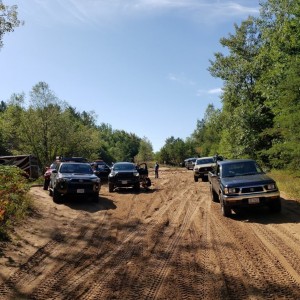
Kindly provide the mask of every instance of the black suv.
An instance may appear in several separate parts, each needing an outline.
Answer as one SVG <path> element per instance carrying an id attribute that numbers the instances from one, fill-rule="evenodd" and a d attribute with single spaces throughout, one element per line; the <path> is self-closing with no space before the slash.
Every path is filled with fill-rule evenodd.
<path id="1" fill-rule="evenodd" d="M 50 179 L 49 192 L 53 197 L 53 202 L 62 202 L 62 195 L 91 195 L 94 199 L 98 199 L 99 193 L 101 187 L 101 183 L 100 179 L 94 173 L 89 163 L 67 162 L 62 162 L 57 165 L 56 169 L 52 171 Z"/>
<path id="2" fill-rule="evenodd" d="M 135 191 L 139 191 L 140 189 L 140 175 L 137 169 L 137 167 L 134 163 L 126 162 L 118 162 L 114 164 L 108 177 L 108 180 L 109 192 L 113 192 L 116 187 L 118 188 L 123 187 L 133 187 Z"/>
<path id="3" fill-rule="evenodd" d="M 102 160 L 98 160 L 92 163 L 91 162 L 92 169 L 93 167 L 94 172 L 99 178 L 107 180 L 109 173 L 110 175 L 111 170 L 107 163 L 106 163 Z"/>

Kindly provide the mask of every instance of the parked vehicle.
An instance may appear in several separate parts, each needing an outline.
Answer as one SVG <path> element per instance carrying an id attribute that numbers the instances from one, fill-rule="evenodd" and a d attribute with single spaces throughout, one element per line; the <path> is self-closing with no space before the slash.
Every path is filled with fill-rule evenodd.
<path id="1" fill-rule="evenodd" d="M 46 169 L 44 175 L 44 181 L 43 188 L 44 190 L 48 190 L 48 189 L 50 182 L 50 178 L 53 170 L 55 170 L 58 163 L 57 162 L 53 162 L 50 166 L 51 167 L 46 167 Z"/>
<path id="2" fill-rule="evenodd" d="M 195 162 L 197 158 L 189 158 L 185 160 L 185 167 L 189 170 L 193 170 L 195 163 Z"/>
<path id="3" fill-rule="evenodd" d="M 142 187 L 147 189 L 148 188 L 151 186 L 151 181 L 149 177 L 148 176 L 148 168 L 146 163 L 141 163 L 137 165 L 137 169 L 139 173 L 140 177 L 140 184 Z"/>
<path id="4" fill-rule="evenodd" d="M 250 159 L 237 159 L 235 160 L 216 161 L 216 166 L 213 171 L 209 173 L 210 188 L 212 200 L 216 202 L 220 202 L 221 206 L 222 214 L 227 217 L 231 215 L 231 209 L 244 207 L 248 208 L 250 207 L 267 205 L 272 212 L 281 212 L 281 200 L 279 191 L 275 181 L 263 172 L 263 171 L 255 161 Z"/>
<path id="5" fill-rule="evenodd" d="M 67 157 L 57 156 L 55 161 L 48 167 L 45 168 L 44 177 L 44 181 L 43 188 L 44 190 L 48 190 L 51 175 L 53 170 L 55 170 L 57 166 L 60 162 L 79 162 L 86 163 L 87 161 L 88 160 L 82 157 Z"/>
<path id="6" fill-rule="evenodd" d="M 93 167 L 94 172 L 97 176 L 103 180 L 107 180 L 109 173 L 110 175 L 111 170 L 107 163 L 102 160 L 98 160 L 96 161 L 91 163 L 92 169 Z"/>
<path id="7" fill-rule="evenodd" d="M 126 162 L 117 162 L 112 166 L 111 171 L 108 177 L 108 182 L 109 192 L 113 192 L 115 188 L 123 188 L 132 187 L 135 191 L 139 191 L 140 189 L 140 175 L 135 164 L 134 163 Z"/>
<path id="8" fill-rule="evenodd" d="M 198 183 L 198 179 L 201 178 L 203 182 L 208 180 L 208 172 L 212 170 L 215 165 L 215 162 L 214 157 L 200 157 L 202 158 L 197 158 L 193 171 L 194 173 L 194 181 Z"/>
<path id="9" fill-rule="evenodd" d="M 90 164 L 89 163 L 67 162 L 60 162 L 52 172 L 50 177 L 49 192 L 53 197 L 53 201 L 58 203 L 63 201 L 63 196 L 70 195 L 84 195 L 91 196 L 95 199 L 98 199 L 100 188 L 101 190 L 101 180 L 94 173 Z"/>

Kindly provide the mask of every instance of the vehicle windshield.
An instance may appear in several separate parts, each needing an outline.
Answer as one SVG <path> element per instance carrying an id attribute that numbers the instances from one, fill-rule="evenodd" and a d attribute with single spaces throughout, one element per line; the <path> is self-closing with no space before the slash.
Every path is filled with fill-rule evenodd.
<path id="1" fill-rule="evenodd" d="M 104 163 L 102 164 L 101 162 L 99 165 L 99 162 L 96 166 L 96 171 L 98 169 L 102 170 L 103 169 L 110 168 Z"/>
<path id="2" fill-rule="evenodd" d="M 61 173 L 69 173 L 86 174 L 92 174 L 93 172 L 91 166 L 88 164 L 62 164 L 60 170 Z"/>
<path id="3" fill-rule="evenodd" d="M 197 165 L 201 164 L 205 164 L 214 163 L 214 162 L 213 158 L 207 158 L 205 159 L 198 159 L 196 162 Z"/>
<path id="4" fill-rule="evenodd" d="M 133 164 L 115 164 L 113 167 L 114 171 L 122 171 L 127 170 L 129 171 L 136 170 L 136 166 Z"/>
<path id="5" fill-rule="evenodd" d="M 242 176 L 259 174 L 263 173 L 262 169 L 253 161 L 248 161 L 250 162 L 239 162 L 227 164 L 222 165 L 222 177 L 227 177 Z"/>

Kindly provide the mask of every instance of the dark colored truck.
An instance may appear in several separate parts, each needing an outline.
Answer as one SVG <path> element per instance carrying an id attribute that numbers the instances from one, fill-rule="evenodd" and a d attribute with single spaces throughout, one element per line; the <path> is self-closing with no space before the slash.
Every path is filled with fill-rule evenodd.
<path id="1" fill-rule="evenodd" d="M 108 178 L 109 173 L 110 175 L 111 170 L 108 164 L 102 160 L 97 160 L 93 162 L 92 161 L 91 165 L 93 169 L 95 174 L 102 180 L 107 180 Z"/>
<path id="2" fill-rule="evenodd" d="M 268 206 L 271 211 L 276 212 L 281 212 L 281 201 L 280 194 L 275 181 L 266 174 L 262 170 L 255 160 L 249 159 L 235 159 L 231 160 L 217 161 L 214 170 L 208 173 L 209 178 L 211 195 L 213 202 L 220 202 L 223 216 L 228 217 L 231 215 L 231 209 L 246 207 L 247 208 L 255 206 Z"/>
<path id="3" fill-rule="evenodd" d="M 57 203 L 62 203 L 65 196 L 71 195 L 84 196 L 90 196 L 97 201 L 101 187 L 101 180 L 94 173 L 90 164 L 89 163 L 73 162 L 61 162 L 56 165 L 56 169 L 53 170 L 50 177 L 49 190 L 49 194 L 53 197 L 53 201 Z"/>
<path id="4" fill-rule="evenodd" d="M 130 162 L 117 162 L 112 166 L 110 174 L 108 176 L 108 182 L 109 192 L 113 192 L 115 188 L 125 188 L 132 187 L 136 192 L 140 191 L 140 174 L 135 164 Z"/>

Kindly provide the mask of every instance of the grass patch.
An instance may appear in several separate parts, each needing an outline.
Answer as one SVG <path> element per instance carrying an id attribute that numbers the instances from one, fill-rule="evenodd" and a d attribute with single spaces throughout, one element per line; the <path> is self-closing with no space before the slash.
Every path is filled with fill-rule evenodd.
<path id="1" fill-rule="evenodd" d="M 31 207 L 31 201 L 27 194 L 29 190 L 30 186 L 28 179 L 24 176 L 24 172 L 17 167 L 13 166 L 4 166 L 0 165 L 0 240 L 9 240 L 9 232 L 18 222 L 24 218 Z"/>
<path id="2" fill-rule="evenodd" d="M 300 202 L 300 173 L 297 173 L 286 170 L 271 170 L 270 175 L 276 182 L 278 186 L 280 191 L 284 192 L 289 198 L 296 200 Z"/>

